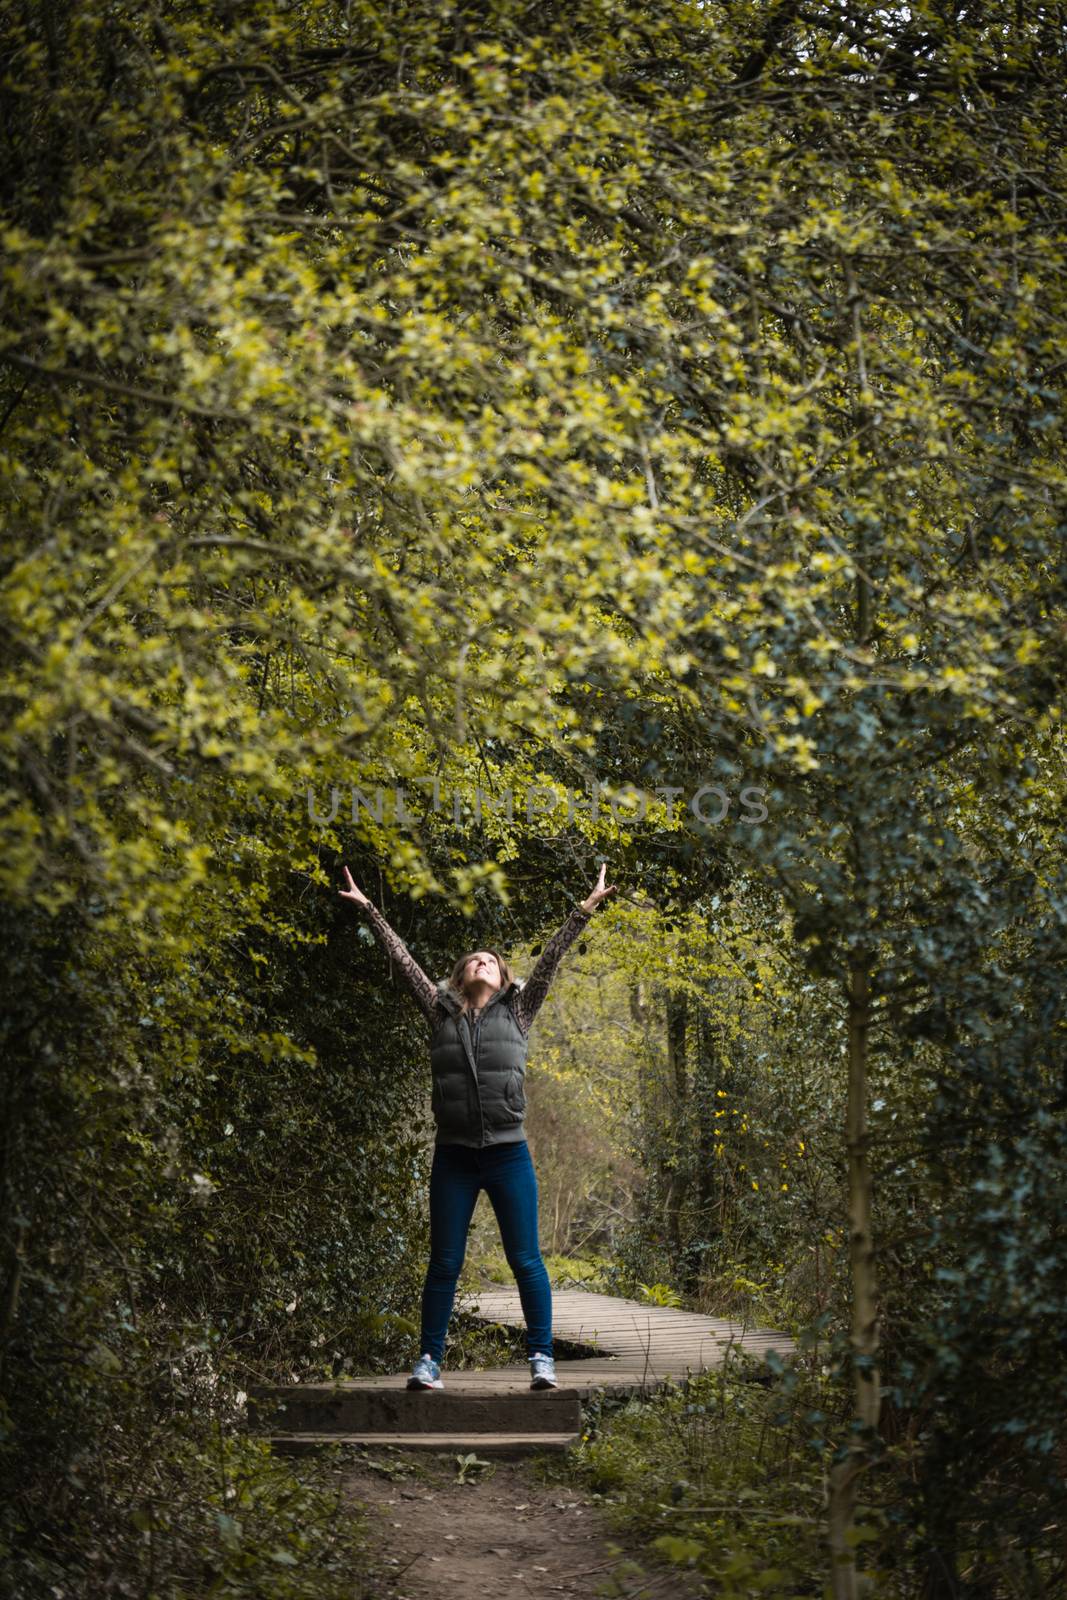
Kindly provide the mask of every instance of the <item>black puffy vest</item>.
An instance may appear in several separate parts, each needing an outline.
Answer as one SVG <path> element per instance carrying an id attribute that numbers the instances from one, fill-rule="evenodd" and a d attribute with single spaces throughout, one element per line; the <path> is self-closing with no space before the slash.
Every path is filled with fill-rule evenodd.
<path id="1" fill-rule="evenodd" d="M 443 978 L 437 982 L 438 995 L 446 1014 L 430 1039 L 432 1082 L 431 1104 L 436 1126 L 436 1141 L 477 1147 L 525 1139 L 524 1120 L 526 1101 L 524 1081 L 528 1042 L 512 1012 L 512 1003 L 522 986 L 521 980 L 514 980 L 490 998 L 472 1029 L 469 1013 L 462 1012 L 462 1005 Z"/>

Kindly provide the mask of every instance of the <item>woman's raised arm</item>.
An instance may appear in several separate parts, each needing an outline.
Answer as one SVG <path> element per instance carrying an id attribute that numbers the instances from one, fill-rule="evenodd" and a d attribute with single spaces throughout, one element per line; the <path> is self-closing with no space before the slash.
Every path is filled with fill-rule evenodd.
<path id="1" fill-rule="evenodd" d="M 528 980 L 516 998 L 513 1010 L 523 1032 L 528 1033 L 533 1020 L 547 995 L 552 979 L 565 952 L 590 921 L 592 914 L 599 902 L 615 891 L 615 885 L 604 887 L 605 866 L 602 862 L 597 884 L 585 901 L 573 908 L 566 922 L 546 944 Z"/>
<path id="2" fill-rule="evenodd" d="M 428 1021 L 433 1022 L 436 1017 L 438 999 L 436 986 L 423 970 L 382 914 L 356 885 L 348 868 L 343 866 L 347 887 L 339 891 L 340 895 L 354 904 L 365 914 L 375 935 L 387 953 L 400 969 L 408 986 Z"/>

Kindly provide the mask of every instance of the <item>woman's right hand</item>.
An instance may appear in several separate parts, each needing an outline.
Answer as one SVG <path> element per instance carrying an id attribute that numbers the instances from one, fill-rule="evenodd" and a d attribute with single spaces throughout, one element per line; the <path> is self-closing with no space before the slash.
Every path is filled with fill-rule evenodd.
<path id="1" fill-rule="evenodd" d="M 343 868 L 348 887 L 339 891 L 341 897 L 351 900 L 359 905 L 368 905 L 372 904 L 355 883 L 346 864 Z"/>

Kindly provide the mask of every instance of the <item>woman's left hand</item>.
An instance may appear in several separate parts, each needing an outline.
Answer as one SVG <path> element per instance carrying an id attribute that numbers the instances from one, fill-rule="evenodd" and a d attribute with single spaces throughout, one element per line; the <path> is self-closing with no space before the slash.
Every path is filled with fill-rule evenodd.
<path id="1" fill-rule="evenodd" d="M 605 887 L 604 882 L 606 871 L 606 863 L 602 862 L 597 884 L 588 897 L 582 904 L 582 909 L 591 913 L 602 900 L 615 891 L 616 885 Z"/>

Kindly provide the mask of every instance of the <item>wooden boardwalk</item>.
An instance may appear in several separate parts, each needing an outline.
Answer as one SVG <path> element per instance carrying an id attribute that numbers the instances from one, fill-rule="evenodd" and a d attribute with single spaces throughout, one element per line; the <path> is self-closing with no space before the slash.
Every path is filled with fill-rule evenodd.
<path id="1" fill-rule="evenodd" d="M 553 1339 L 593 1347 L 598 1355 L 579 1359 L 555 1359 L 560 1387 L 575 1388 L 584 1400 L 598 1388 L 613 1392 L 639 1393 L 721 1365 L 731 1349 L 759 1357 L 772 1350 L 786 1357 L 794 1351 L 789 1337 L 769 1330 L 677 1309 L 574 1289 L 553 1290 Z M 469 1310 L 480 1320 L 520 1329 L 525 1326 L 518 1289 L 496 1288 L 474 1292 Z M 526 1365 L 478 1374 L 480 1381 L 505 1380 L 521 1373 L 528 1384 Z"/>
<path id="2" fill-rule="evenodd" d="M 331 1443 L 448 1452 L 475 1450 L 481 1455 L 512 1456 L 570 1448 L 582 1435 L 582 1403 L 600 1395 L 621 1396 L 647 1395 L 664 1385 L 721 1365 L 732 1349 L 758 1357 L 771 1349 L 786 1357 L 793 1351 L 793 1342 L 781 1334 L 695 1313 L 572 1289 L 553 1291 L 553 1335 L 561 1341 L 592 1347 L 597 1353 L 587 1358 L 556 1358 L 558 1388 L 531 1392 L 526 1362 L 482 1370 L 450 1371 L 444 1361 L 442 1390 L 407 1391 L 408 1372 L 340 1380 L 334 1383 L 263 1387 L 250 1394 L 250 1415 L 255 1425 L 269 1429 L 274 1449 L 299 1454 Z M 456 1301 L 479 1320 L 516 1329 L 525 1327 L 517 1289 L 492 1287 Z"/>

